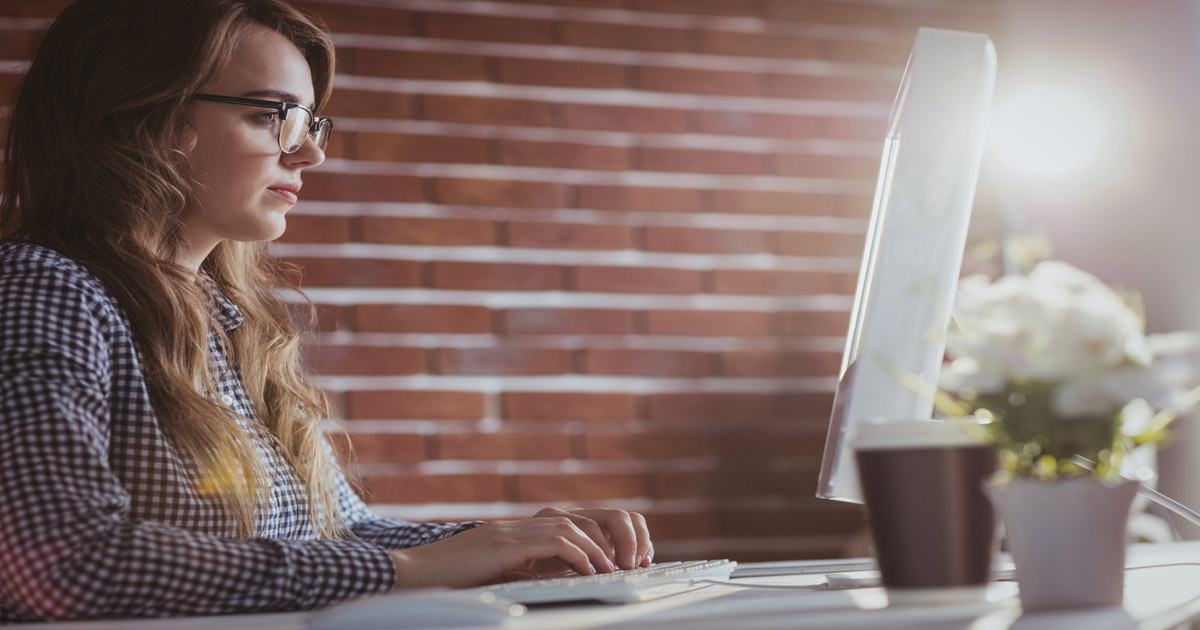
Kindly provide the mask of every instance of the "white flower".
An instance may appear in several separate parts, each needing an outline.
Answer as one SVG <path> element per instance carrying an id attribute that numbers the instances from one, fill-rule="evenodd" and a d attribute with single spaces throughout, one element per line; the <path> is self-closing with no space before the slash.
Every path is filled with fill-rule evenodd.
<path id="1" fill-rule="evenodd" d="M 1092 275 L 1063 262 L 1049 261 L 1038 264 L 1028 276 L 1008 275 L 992 282 L 982 275 L 962 279 L 953 312 L 954 325 L 947 334 L 946 349 L 952 360 L 943 370 L 940 386 L 952 392 L 1001 393 L 1011 382 L 1034 382 L 1058 384 L 1052 401 L 1055 412 L 1065 417 L 1114 413 L 1131 400 L 1142 398 L 1156 408 L 1180 404 L 1194 385 L 1200 372 L 1200 335 L 1191 333 L 1145 336 L 1143 318 L 1121 296 Z"/>

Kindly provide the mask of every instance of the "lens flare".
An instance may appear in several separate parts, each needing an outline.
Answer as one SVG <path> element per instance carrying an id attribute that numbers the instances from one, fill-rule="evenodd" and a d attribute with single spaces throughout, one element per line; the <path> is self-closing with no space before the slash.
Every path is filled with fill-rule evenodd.
<path id="1" fill-rule="evenodd" d="M 1110 122 L 1101 100 L 1083 90 L 1065 85 L 1037 85 L 1014 89 L 1008 97 L 999 99 L 995 108 L 990 142 L 992 150 L 1012 169 L 1048 175 L 1058 175 L 1079 169 L 1098 155 L 1107 138 Z"/>

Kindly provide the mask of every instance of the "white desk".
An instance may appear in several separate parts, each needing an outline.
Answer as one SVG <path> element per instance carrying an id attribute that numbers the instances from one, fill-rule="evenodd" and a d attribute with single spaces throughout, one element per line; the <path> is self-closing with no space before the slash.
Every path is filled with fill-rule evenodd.
<path id="1" fill-rule="evenodd" d="M 653 630 L 760 630 L 908 628 L 968 628 L 972 630 L 1085 628 L 1092 630 L 1135 628 L 1149 630 L 1173 628 L 1192 619 L 1200 619 L 1200 542 L 1130 546 L 1127 564 L 1132 568 L 1126 572 L 1125 606 L 1040 613 L 1022 615 L 1014 582 L 991 583 L 986 603 L 950 606 L 888 607 L 882 588 L 831 590 L 820 588 L 821 576 L 785 576 L 741 579 L 689 593 L 641 604 L 618 606 L 577 606 L 535 610 L 504 627 L 508 630 L 588 630 L 604 628 L 633 628 Z M 169 624 L 171 630 L 227 630 L 233 628 L 265 630 L 301 630 L 306 627 L 307 613 L 286 613 L 160 620 L 88 622 L 38 625 L 43 630 L 148 630 Z M 747 588 L 749 584 L 793 585 L 797 588 L 785 590 Z"/>

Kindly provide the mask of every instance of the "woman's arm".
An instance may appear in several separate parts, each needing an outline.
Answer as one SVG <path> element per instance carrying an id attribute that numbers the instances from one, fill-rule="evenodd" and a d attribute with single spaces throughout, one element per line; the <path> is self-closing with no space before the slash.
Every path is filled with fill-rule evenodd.
<path id="1" fill-rule="evenodd" d="M 112 383 L 108 339 L 115 314 L 97 287 L 61 270 L 14 271 L 0 272 L 0 507 L 0 604 L 24 615 L 49 619 L 187 615 L 313 608 L 359 594 L 386 591 L 395 583 L 394 567 L 387 553 L 375 545 L 357 541 L 232 540 L 131 517 L 131 497 L 109 466 L 109 396 L 123 383 Z"/>

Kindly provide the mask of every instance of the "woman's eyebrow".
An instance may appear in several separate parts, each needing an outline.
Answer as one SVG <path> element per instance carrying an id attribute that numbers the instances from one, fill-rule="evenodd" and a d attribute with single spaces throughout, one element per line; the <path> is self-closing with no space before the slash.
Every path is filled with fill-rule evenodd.
<path id="1" fill-rule="evenodd" d="M 281 102 L 294 103 L 301 103 L 300 97 L 294 94 L 280 90 L 268 89 L 245 92 L 239 96 L 244 97 L 268 97 L 268 100 L 277 100 Z M 306 105 L 311 109 L 313 104 Z"/>

